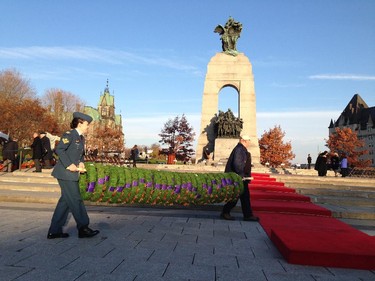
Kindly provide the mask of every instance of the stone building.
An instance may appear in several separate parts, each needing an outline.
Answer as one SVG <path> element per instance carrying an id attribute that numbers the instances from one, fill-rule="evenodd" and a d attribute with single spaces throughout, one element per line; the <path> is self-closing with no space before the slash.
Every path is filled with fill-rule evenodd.
<path id="1" fill-rule="evenodd" d="M 92 150 L 98 149 L 99 154 L 104 154 L 116 152 L 118 153 L 123 151 L 124 147 L 124 137 L 122 125 L 122 119 L 121 115 L 115 113 L 115 105 L 114 96 L 109 93 L 108 81 L 103 93 L 101 93 L 97 109 L 90 106 L 85 106 L 84 112 L 92 117 L 93 119 L 92 123 L 90 124 L 86 139 L 86 148 Z"/>
<path id="2" fill-rule="evenodd" d="M 368 154 L 363 156 L 363 160 L 369 159 L 371 162 L 371 166 L 375 168 L 375 106 L 369 107 L 359 94 L 355 94 L 348 104 L 339 117 L 336 121 L 331 120 L 329 127 L 329 135 L 335 132 L 335 128 L 350 128 L 353 132 L 357 132 L 358 139 L 364 140 L 365 144 L 364 150 L 368 150 Z"/>

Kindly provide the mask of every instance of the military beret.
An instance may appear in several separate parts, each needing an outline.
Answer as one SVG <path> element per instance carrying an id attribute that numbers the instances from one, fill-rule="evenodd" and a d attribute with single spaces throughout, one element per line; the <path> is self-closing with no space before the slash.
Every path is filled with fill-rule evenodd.
<path id="1" fill-rule="evenodd" d="M 74 112 L 73 114 L 73 118 L 78 118 L 88 122 L 89 123 L 91 123 L 93 119 L 92 117 L 86 114 L 79 112 Z"/>

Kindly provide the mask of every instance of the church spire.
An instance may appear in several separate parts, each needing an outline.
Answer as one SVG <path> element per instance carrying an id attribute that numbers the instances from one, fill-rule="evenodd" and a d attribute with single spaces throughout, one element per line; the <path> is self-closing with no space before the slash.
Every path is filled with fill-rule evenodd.
<path id="1" fill-rule="evenodd" d="M 106 86 L 104 90 L 105 94 L 107 91 L 109 94 L 109 81 L 107 78 Z"/>

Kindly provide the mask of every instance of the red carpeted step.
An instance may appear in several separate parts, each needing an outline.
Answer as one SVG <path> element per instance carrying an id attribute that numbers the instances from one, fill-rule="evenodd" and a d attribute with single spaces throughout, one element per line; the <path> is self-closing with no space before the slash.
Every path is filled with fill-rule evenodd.
<path id="1" fill-rule="evenodd" d="M 271 239 L 280 252 L 289 263 L 307 265 L 330 267 L 339 267 L 371 270 L 375 269 L 375 240 L 369 237 L 362 237 L 356 233 L 348 232 L 316 232 L 307 230 L 283 229 L 272 229 Z"/>
<path id="2" fill-rule="evenodd" d="M 289 192 L 268 191 L 261 190 L 254 190 L 250 192 L 251 200 L 272 200 L 293 201 L 298 201 L 311 202 L 310 197 L 303 195 L 295 193 Z"/>
<path id="3" fill-rule="evenodd" d="M 301 214 L 315 215 L 324 216 L 330 216 L 332 215 L 330 210 L 324 208 L 309 202 L 288 201 L 268 200 L 255 200 L 251 202 L 252 209 L 255 211 L 278 212 L 282 213 Z"/>
<path id="4" fill-rule="evenodd" d="M 371 270 L 375 269 L 375 237 L 371 237 L 336 219 L 331 217 L 325 217 L 306 215 L 300 215 L 260 212 L 256 212 L 256 215 L 260 217 L 260 223 L 268 235 L 280 252 L 289 263 L 306 265 L 310 265 L 332 267 L 339 267 Z"/>
<path id="5" fill-rule="evenodd" d="M 295 193 L 295 189 L 281 186 L 273 185 L 255 184 L 251 184 L 253 183 L 249 184 L 250 190 L 257 190 L 274 191 L 287 192 L 291 192 Z"/>
<path id="6" fill-rule="evenodd" d="M 260 184 L 269 185 L 284 186 L 284 183 L 280 182 L 276 182 L 276 179 L 271 181 L 272 180 L 259 180 L 253 179 L 255 180 L 252 180 L 250 184 Z"/>
<path id="7" fill-rule="evenodd" d="M 375 238 L 365 234 L 354 228 L 338 220 L 331 217 L 331 211 L 309 202 L 297 201 L 292 198 L 299 198 L 294 189 L 281 186 L 277 186 L 270 184 L 257 184 L 253 181 L 249 185 L 252 207 L 256 215 L 260 217 L 260 223 L 267 234 L 283 256 L 289 263 L 330 267 L 336 267 L 375 270 Z"/>
<path id="8" fill-rule="evenodd" d="M 270 175 L 270 174 L 263 173 L 259 173 L 253 172 L 251 173 L 252 177 L 256 178 L 254 177 L 262 177 L 267 178 L 268 177 L 269 179 Z"/>
<path id="9" fill-rule="evenodd" d="M 295 229 L 308 230 L 312 229 L 316 231 L 339 231 L 344 227 L 351 227 L 346 224 L 338 220 L 328 216 L 321 216 L 305 214 L 278 213 L 276 212 L 256 212 L 256 215 L 260 217 L 260 223 L 265 231 L 270 236 L 272 228 L 283 228 L 287 229 L 290 228 Z"/>
<path id="10" fill-rule="evenodd" d="M 270 181 L 276 181 L 276 178 L 268 177 L 261 177 L 257 176 L 259 177 L 255 176 L 256 177 L 252 176 L 254 180 Z"/>

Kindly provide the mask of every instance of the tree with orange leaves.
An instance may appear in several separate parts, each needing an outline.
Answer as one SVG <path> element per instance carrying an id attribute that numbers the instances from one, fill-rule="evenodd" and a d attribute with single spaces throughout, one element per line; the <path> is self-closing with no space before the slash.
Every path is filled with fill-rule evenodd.
<path id="1" fill-rule="evenodd" d="M 370 159 L 364 159 L 364 155 L 368 154 L 368 151 L 363 148 L 365 144 L 363 140 L 358 139 L 356 131 L 355 133 L 349 128 L 336 128 L 334 133 L 330 135 L 328 140 L 326 140 L 326 145 L 332 152 L 336 152 L 340 155 L 344 153 L 347 157 L 350 166 L 355 167 L 366 167 L 370 166 Z"/>
<path id="2" fill-rule="evenodd" d="M 280 126 L 275 126 L 274 128 L 264 133 L 259 140 L 260 150 L 260 160 L 261 164 L 266 165 L 266 164 L 272 167 L 279 167 L 282 163 L 286 166 L 290 166 L 290 160 L 294 159 L 295 155 L 292 150 L 291 142 L 282 142 L 285 135 Z"/>

